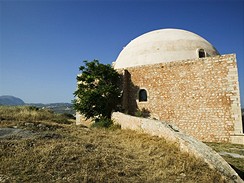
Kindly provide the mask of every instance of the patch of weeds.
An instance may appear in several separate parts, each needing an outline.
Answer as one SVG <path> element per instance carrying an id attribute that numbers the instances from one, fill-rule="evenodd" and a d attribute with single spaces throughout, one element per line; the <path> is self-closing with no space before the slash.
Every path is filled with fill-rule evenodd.
<path id="1" fill-rule="evenodd" d="M 75 116 L 71 115 L 73 114 L 68 113 L 67 113 L 60 114 L 66 118 L 71 119 L 76 119 Z"/>
<path id="2" fill-rule="evenodd" d="M 60 134 L 56 133 L 42 133 L 39 138 L 42 139 L 60 139 L 64 137 Z"/>
<path id="3" fill-rule="evenodd" d="M 114 124 L 114 123 L 108 128 L 111 130 L 117 130 L 121 129 L 121 125 L 117 124 Z"/>
<path id="4" fill-rule="evenodd" d="M 20 122 L 18 125 L 19 128 L 21 128 L 29 130 L 36 132 L 53 131 L 57 130 L 58 129 L 63 128 L 62 126 L 55 123 L 47 122 Z"/>
<path id="5" fill-rule="evenodd" d="M 51 120 L 51 121 L 61 124 L 71 124 L 72 122 L 68 120 L 68 119 L 61 115 L 60 115 L 56 117 Z"/>
<path id="6" fill-rule="evenodd" d="M 112 126 L 113 124 L 113 120 L 108 118 L 101 118 L 94 121 L 96 122 L 92 124 L 91 127 L 102 128 L 108 128 Z"/>
<path id="7" fill-rule="evenodd" d="M 135 112 L 135 116 L 137 117 L 141 117 L 146 118 L 150 117 L 150 111 L 148 109 L 142 108 L 140 111 L 139 109 Z"/>

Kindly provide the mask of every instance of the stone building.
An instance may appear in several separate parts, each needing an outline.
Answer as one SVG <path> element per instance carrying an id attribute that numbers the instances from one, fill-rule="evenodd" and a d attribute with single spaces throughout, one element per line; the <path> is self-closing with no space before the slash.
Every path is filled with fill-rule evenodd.
<path id="1" fill-rule="evenodd" d="M 136 111 L 142 111 L 152 118 L 158 119 L 175 125 L 185 133 L 193 136 L 202 141 L 215 142 L 227 142 L 244 144 L 243 126 L 241 114 L 239 85 L 236 58 L 235 54 L 220 55 L 218 51 L 207 41 L 198 35 L 188 31 L 176 29 L 161 29 L 144 34 L 131 41 L 121 52 L 114 63 L 114 68 L 123 75 L 123 99 L 122 106 L 124 111 L 130 114 L 135 114 Z"/>

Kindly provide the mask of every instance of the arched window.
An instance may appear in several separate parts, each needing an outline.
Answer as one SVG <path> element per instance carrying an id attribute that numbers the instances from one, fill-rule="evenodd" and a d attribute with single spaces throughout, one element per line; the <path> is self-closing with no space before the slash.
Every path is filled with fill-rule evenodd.
<path id="1" fill-rule="evenodd" d="M 205 58 L 206 57 L 206 53 L 205 53 L 204 49 L 200 49 L 199 48 L 198 53 L 199 58 Z"/>
<path id="2" fill-rule="evenodd" d="M 147 101 L 147 91 L 144 89 L 140 89 L 139 92 L 139 102 Z"/>

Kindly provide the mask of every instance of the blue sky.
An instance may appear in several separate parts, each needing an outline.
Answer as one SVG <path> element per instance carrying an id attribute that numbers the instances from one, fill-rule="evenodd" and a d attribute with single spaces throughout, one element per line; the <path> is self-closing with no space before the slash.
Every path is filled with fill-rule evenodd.
<path id="1" fill-rule="evenodd" d="M 69 1 L 48 0 L 44 1 L 38 1 L 22 0 L 14 1 L 0 0 L 0 95 L 13 95 L 20 98 L 29 103 L 38 102 L 46 103 L 57 102 L 70 102 L 73 98 L 73 93 L 76 88 L 76 76 L 79 72 L 78 68 L 82 64 L 83 60 L 90 60 L 97 59 L 102 63 L 107 63 L 111 64 L 116 59 L 123 47 L 127 45 L 131 40 L 142 34 L 153 30 L 165 28 L 178 28 L 188 30 L 201 36 L 214 45 L 221 54 L 237 53 L 242 106 L 244 105 L 244 0 L 214 1 L 195 1 L 191 0 L 165 1 L 156 0 L 134 1 L 127 0 L 123 1 L 81 1 L 77 0 Z"/>

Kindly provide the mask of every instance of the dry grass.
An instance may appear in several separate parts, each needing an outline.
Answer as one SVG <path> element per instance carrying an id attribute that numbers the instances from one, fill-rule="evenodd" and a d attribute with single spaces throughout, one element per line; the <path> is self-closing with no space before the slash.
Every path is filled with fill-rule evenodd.
<path id="1" fill-rule="evenodd" d="M 123 131 L 119 130 L 113 131 L 108 131 L 100 129 L 88 129 L 71 126 L 64 128 L 60 128 L 55 131 L 59 136 L 53 134 L 49 136 L 46 135 L 41 138 L 31 139 L 2 139 L 0 144 L 0 155 L 1 163 L 0 174 L 7 176 L 11 182 L 92 182 L 184 182 L 221 182 L 220 175 L 210 170 L 206 164 L 191 157 L 186 154 L 179 152 L 178 147 L 173 144 L 170 144 L 161 139 L 142 134 L 137 134 L 132 131 Z"/>
<path id="2" fill-rule="evenodd" d="M 0 127 L 15 126 L 19 128 L 31 130 L 37 134 L 28 138 L 21 138 L 14 136 L 7 138 L 0 138 L 0 158 L 1 162 L 0 171 L 0 182 L 99 182 L 168 182 L 224 182 L 219 174 L 214 171 L 210 170 L 206 164 L 185 153 L 180 152 L 176 144 L 169 143 L 160 138 L 134 132 L 127 130 L 114 130 L 98 129 L 94 128 L 90 129 L 79 126 L 42 121 L 37 122 L 33 121 L 27 124 L 13 120 L 11 121 L 0 121 Z"/>

